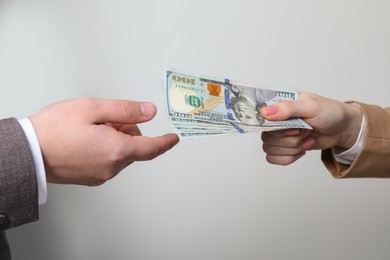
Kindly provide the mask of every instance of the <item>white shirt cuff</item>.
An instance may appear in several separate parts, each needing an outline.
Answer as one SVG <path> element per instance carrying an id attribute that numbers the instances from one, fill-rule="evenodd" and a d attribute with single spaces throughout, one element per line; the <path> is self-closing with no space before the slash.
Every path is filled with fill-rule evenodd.
<path id="1" fill-rule="evenodd" d="M 344 164 L 351 165 L 361 150 L 362 149 L 366 126 L 365 118 L 363 116 L 361 128 L 356 142 L 354 146 L 353 146 L 349 149 L 345 151 L 333 148 L 332 152 L 336 161 Z"/>
<path id="2" fill-rule="evenodd" d="M 17 119 L 22 128 L 27 138 L 32 154 L 35 169 L 37 177 L 38 195 L 38 202 L 40 206 L 45 203 L 47 199 L 47 189 L 46 176 L 44 164 L 42 155 L 38 139 L 35 131 L 31 122 L 28 118 L 24 118 L 20 119 Z"/>

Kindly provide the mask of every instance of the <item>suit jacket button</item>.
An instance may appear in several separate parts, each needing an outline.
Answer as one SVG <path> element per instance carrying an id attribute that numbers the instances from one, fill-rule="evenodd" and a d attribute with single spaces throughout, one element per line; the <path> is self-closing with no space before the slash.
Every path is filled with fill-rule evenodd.
<path id="1" fill-rule="evenodd" d="M 0 229 L 2 229 L 6 227 L 7 227 L 7 226 L 9 223 L 9 219 L 6 215 L 0 214 Z"/>

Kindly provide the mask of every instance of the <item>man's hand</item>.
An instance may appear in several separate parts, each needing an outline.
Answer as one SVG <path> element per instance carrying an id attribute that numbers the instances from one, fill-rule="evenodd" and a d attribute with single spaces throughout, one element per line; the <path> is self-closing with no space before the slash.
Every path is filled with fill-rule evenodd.
<path id="1" fill-rule="evenodd" d="M 61 102 L 49 106 L 30 117 L 38 138 L 43 156 L 48 182 L 57 183 L 79 184 L 91 186 L 99 185 L 114 177 L 123 169 L 135 161 L 151 160 L 162 154 L 177 144 L 180 138 L 175 134 L 168 134 L 152 138 L 143 136 L 136 124 L 146 122 L 152 119 L 157 111 L 155 105 L 151 103 L 122 100 L 117 100 L 86 98 Z"/>
<path id="2" fill-rule="evenodd" d="M 263 149 L 267 155 L 266 156 L 267 161 L 274 164 L 287 165 L 292 163 L 304 155 L 307 150 L 316 149 L 326 149 L 336 147 L 343 149 L 348 149 L 353 146 L 358 136 L 360 130 L 362 118 L 362 112 L 358 106 L 337 101 L 309 93 L 301 93 L 299 100 L 282 102 L 278 104 L 262 108 L 261 112 L 264 117 L 269 120 L 285 120 L 291 117 L 298 117 L 304 119 L 307 123 L 313 127 L 313 130 L 307 130 L 293 129 L 262 133 Z"/>

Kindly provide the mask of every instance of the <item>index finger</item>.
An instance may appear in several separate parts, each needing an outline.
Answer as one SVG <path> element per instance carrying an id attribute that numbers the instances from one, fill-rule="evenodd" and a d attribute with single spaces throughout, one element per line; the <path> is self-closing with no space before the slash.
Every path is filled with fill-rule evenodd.
<path id="1" fill-rule="evenodd" d="M 289 136 L 293 136 L 301 134 L 301 129 L 295 128 L 291 129 L 287 129 L 271 131 L 265 131 L 261 134 L 266 135 L 268 135 L 279 138 L 282 137 Z"/>
<path id="2" fill-rule="evenodd" d="M 156 107 L 153 103 L 147 102 L 142 102 L 126 100 L 100 99 L 90 99 L 88 105 L 90 106 L 91 112 L 90 112 L 92 120 L 96 123 L 112 123 L 135 124 L 145 122 L 151 120 L 155 115 L 157 111 Z"/>

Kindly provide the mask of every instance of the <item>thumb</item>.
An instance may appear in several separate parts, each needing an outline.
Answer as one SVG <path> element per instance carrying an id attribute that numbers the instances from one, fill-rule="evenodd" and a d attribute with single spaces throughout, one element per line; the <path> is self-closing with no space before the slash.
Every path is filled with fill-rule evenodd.
<path id="1" fill-rule="evenodd" d="M 143 102 L 124 100 L 99 99 L 95 100 L 96 104 L 94 106 L 95 110 L 93 118 L 94 123 L 120 123 L 135 124 L 150 121 L 156 114 L 157 110 L 156 106 L 152 103 L 148 102 Z"/>
<path id="2" fill-rule="evenodd" d="M 286 101 L 276 104 L 270 106 L 264 107 L 260 110 L 261 114 L 265 119 L 272 120 L 286 120 L 292 117 L 296 117 L 303 118 L 308 117 L 310 112 L 305 105 L 305 103 L 300 100 L 295 100 L 291 101 Z"/>

